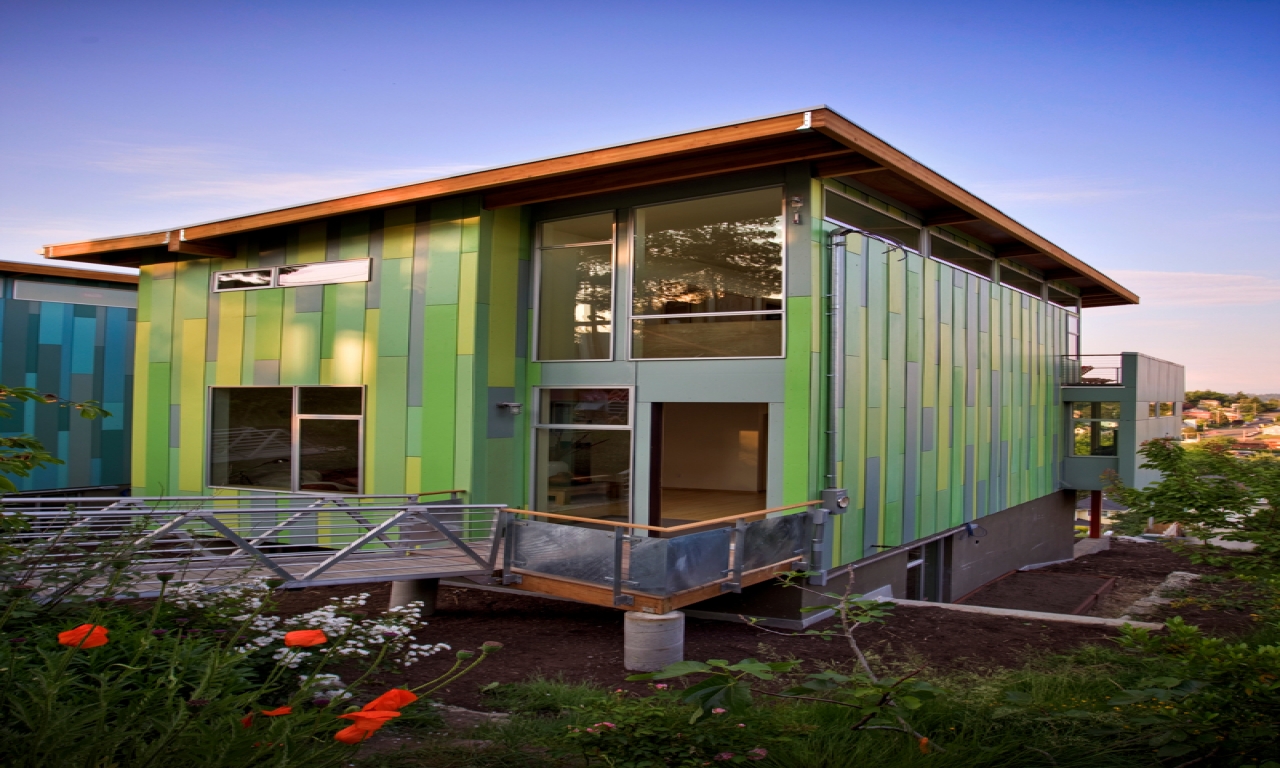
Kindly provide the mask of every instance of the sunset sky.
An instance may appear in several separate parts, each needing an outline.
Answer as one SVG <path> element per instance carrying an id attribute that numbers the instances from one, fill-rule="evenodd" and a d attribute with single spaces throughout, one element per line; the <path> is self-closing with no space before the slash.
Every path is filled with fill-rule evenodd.
<path id="1" fill-rule="evenodd" d="M 1087 310 L 1083 322 L 1085 352 L 1140 351 L 1187 365 L 1189 387 L 1280 393 L 1280 244 L 1280 2 L 841 2 L 449 3 L 367 2 L 4 3 L 0 15 L 0 259 L 33 259 L 42 244 L 158 229 L 826 103 L 1140 294 L 1141 306 Z"/>

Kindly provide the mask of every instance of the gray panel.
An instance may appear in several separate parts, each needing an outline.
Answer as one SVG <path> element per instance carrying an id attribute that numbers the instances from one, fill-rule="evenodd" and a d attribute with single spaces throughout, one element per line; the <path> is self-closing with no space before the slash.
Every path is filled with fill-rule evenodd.
<path id="1" fill-rule="evenodd" d="M 783 506 L 784 471 L 783 460 L 785 454 L 785 405 L 780 402 L 770 402 L 768 410 L 767 483 L 766 508 Z"/>
<path id="2" fill-rule="evenodd" d="M 809 216 L 812 210 L 810 198 L 811 174 L 807 163 L 789 163 L 784 170 L 786 178 L 784 193 L 786 201 L 799 196 L 805 205 L 801 209 L 801 223 L 793 223 L 794 210 L 787 205 L 784 220 L 786 243 L 785 265 L 786 271 L 786 295 L 791 296 L 809 296 L 812 291 L 812 231 Z"/>
<path id="3" fill-rule="evenodd" d="M 1002 458 L 1002 469 L 999 478 L 997 504 L 997 510 L 1002 510 L 1006 508 L 1008 503 L 1007 493 L 1008 487 L 1009 471 L 1007 464 L 1003 464 L 1003 462 L 1007 462 L 1009 453 L 1009 444 L 1007 440 L 1000 443 Z"/>
<path id="4" fill-rule="evenodd" d="M 280 360 L 254 360 L 254 385 L 279 385 L 280 379 Z"/>
<path id="5" fill-rule="evenodd" d="M 133 308 L 137 307 L 137 289 L 103 288 L 70 284 L 31 281 L 18 279 L 13 281 L 12 295 L 15 300 L 42 301 L 88 305 Z"/>
<path id="6" fill-rule="evenodd" d="M 637 399 L 641 401 L 658 402 L 782 402 L 785 398 L 785 361 L 781 359 L 757 360 L 646 361 L 636 364 Z M 543 365 L 544 379 L 551 366 Z"/>
<path id="7" fill-rule="evenodd" d="M 666 594 L 671 594 L 713 582 L 725 576 L 729 566 L 731 529 L 723 528 L 668 539 Z"/>
<path id="8" fill-rule="evenodd" d="M 529 359 L 529 316 L 531 288 L 531 264 L 528 260 L 520 259 L 518 264 L 517 306 L 516 323 L 516 358 Z"/>
<path id="9" fill-rule="evenodd" d="M 94 314 L 95 320 L 95 334 L 94 347 L 101 348 L 105 346 L 106 336 L 106 317 L 107 307 L 97 307 Z"/>
<path id="10" fill-rule="evenodd" d="M 962 485 L 963 495 L 963 519 L 967 522 L 974 519 L 974 501 L 972 492 L 974 479 L 975 464 L 974 445 L 966 445 L 964 453 L 964 472 Z"/>
<path id="11" fill-rule="evenodd" d="M 988 480 L 984 478 L 978 480 L 976 484 L 977 488 L 977 508 L 980 512 L 979 516 L 983 516 L 988 513 L 990 503 L 988 497 L 987 488 L 988 490 Z"/>
<path id="12" fill-rule="evenodd" d="M 410 308 L 409 346 L 407 368 L 408 389 L 407 406 L 422 406 L 423 390 L 423 369 L 425 308 L 425 297 L 427 276 L 430 222 L 422 220 L 427 211 L 425 206 L 418 206 L 418 222 L 415 227 Z"/>
<path id="13" fill-rule="evenodd" d="M 521 521 L 514 529 L 515 545 L 513 549 L 514 564 L 525 570 L 578 580 L 599 585 L 611 585 L 614 569 L 614 533 L 610 530 L 601 530 L 533 521 Z"/>
<path id="14" fill-rule="evenodd" d="M 745 526 L 742 568 L 744 572 L 775 564 L 805 553 L 809 528 L 809 514 L 801 513 L 756 521 Z"/>
<path id="15" fill-rule="evenodd" d="M 369 246 L 369 255 L 372 261 L 366 295 L 366 309 L 380 308 L 381 285 L 383 268 L 383 259 L 384 233 L 383 216 L 381 212 L 375 212 L 370 223 Z"/>
<path id="16" fill-rule="evenodd" d="M 486 437 L 490 439 L 510 438 L 514 437 L 517 418 L 509 409 L 497 407 L 499 403 L 515 401 L 515 390 L 511 387 L 488 387 L 487 431 Z"/>
<path id="17" fill-rule="evenodd" d="M 340 256 L 341 227 L 340 222 L 337 218 L 332 218 L 327 221 L 326 234 L 325 261 L 340 261 Z"/>
<path id="18" fill-rule="evenodd" d="M 870 241 L 869 238 L 861 237 L 862 244 L 862 248 L 859 254 L 860 263 L 859 267 L 860 279 L 860 306 L 864 307 L 868 307 L 870 271 L 869 245 Z"/>
<path id="19" fill-rule="evenodd" d="M 924 407 L 921 413 L 921 450 L 927 452 L 935 450 L 936 444 L 936 409 L 933 407 Z"/>
<path id="20" fill-rule="evenodd" d="M 919 473 L 920 414 L 921 392 L 921 372 L 919 363 L 908 361 L 906 365 L 905 384 L 904 487 L 903 510 L 903 541 L 910 541 L 916 538 L 916 521 L 919 487 L 918 477 Z"/>
<path id="21" fill-rule="evenodd" d="M 12 386 L 25 385 L 28 324 L 31 318 L 30 307 L 38 305 L 12 300 L 4 302 L 3 313 L 2 347 L 0 347 L 0 379 Z M 9 426 L 16 431 L 25 431 L 25 427 L 21 426 L 24 412 L 22 408 L 15 408 L 13 418 L 17 423 L 16 427 L 11 420 Z"/>
<path id="22" fill-rule="evenodd" d="M 541 386 L 632 386 L 635 382 L 635 364 L 621 361 L 601 361 L 599 362 L 565 362 L 545 363 L 541 365 Z"/>
<path id="23" fill-rule="evenodd" d="M 865 555 L 876 551 L 871 545 L 879 540 L 879 517 L 881 508 L 880 457 L 869 457 L 865 459 L 866 473 L 866 482 L 864 520 L 864 543 Z"/>
<path id="24" fill-rule="evenodd" d="M 181 422 L 181 406 L 178 404 L 171 404 L 169 410 L 169 448 L 176 448 L 180 447 Z"/>
<path id="25" fill-rule="evenodd" d="M 324 287 L 319 285 L 313 286 L 302 286 L 294 289 L 295 307 L 295 313 L 321 312 L 323 308 Z"/>

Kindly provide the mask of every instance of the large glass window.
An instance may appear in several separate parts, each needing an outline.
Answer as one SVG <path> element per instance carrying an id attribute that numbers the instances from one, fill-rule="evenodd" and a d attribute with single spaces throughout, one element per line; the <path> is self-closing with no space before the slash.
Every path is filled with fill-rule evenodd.
<path id="1" fill-rule="evenodd" d="M 824 197 L 825 213 L 827 218 L 904 245 L 910 249 L 918 251 L 920 247 L 920 227 L 888 213 L 877 210 L 867 203 L 852 199 L 833 190 L 828 189 Z"/>
<path id="2" fill-rule="evenodd" d="M 602 389 L 582 388 L 546 388 L 538 391 L 535 485 L 535 509 L 574 516 L 626 522 L 630 518 L 631 470 L 631 413 L 630 390 L 623 388 Z"/>
<path id="3" fill-rule="evenodd" d="M 784 252 L 783 199 L 781 188 L 772 188 L 639 208 L 635 212 L 635 246 L 632 300 L 632 357 L 636 359 L 781 356 L 782 348 Z"/>
<path id="4" fill-rule="evenodd" d="M 610 212 L 544 223 L 539 226 L 537 269 L 537 359 L 546 361 L 563 360 L 611 360 L 613 279 L 614 214 Z"/>
<path id="5" fill-rule="evenodd" d="M 992 278 L 994 259 L 989 256 L 956 241 L 935 232 L 930 235 L 930 256 L 934 259 L 956 266 L 990 280 Z"/>
<path id="6" fill-rule="evenodd" d="M 1072 454 L 1078 456 L 1117 456 L 1117 439 L 1119 428 L 1120 402 L 1077 402 L 1070 405 L 1073 427 L 1073 439 Z"/>
<path id="7" fill-rule="evenodd" d="M 362 487 L 362 467 L 363 387 L 211 387 L 210 420 L 209 483 L 210 487 L 234 487 L 284 491 L 359 493 Z"/>

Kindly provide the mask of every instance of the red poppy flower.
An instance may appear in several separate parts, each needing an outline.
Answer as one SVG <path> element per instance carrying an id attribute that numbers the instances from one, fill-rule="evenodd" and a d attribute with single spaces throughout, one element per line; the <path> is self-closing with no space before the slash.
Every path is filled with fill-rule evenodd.
<path id="1" fill-rule="evenodd" d="M 362 711 L 398 711 L 403 707 L 417 700 L 417 696 L 407 689 L 393 688 L 362 707 Z"/>
<path id="2" fill-rule="evenodd" d="M 263 711 L 259 714 L 269 717 L 273 717 L 291 714 L 293 709 L 289 706 L 284 706 L 270 710 Z"/>
<path id="3" fill-rule="evenodd" d="M 297 630 L 286 633 L 284 640 L 285 645 L 291 647 L 312 647 L 326 643 L 328 639 L 322 630 Z"/>
<path id="4" fill-rule="evenodd" d="M 246 729 L 251 727 L 254 719 L 254 715 L 252 712 L 240 720 L 240 724 Z"/>
<path id="5" fill-rule="evenodd" d="M 370 710 L 339 715 L 338 718 L 352 721 L 353 725 L 343 729 L 335 734 L 335 739 L 341 742 L 349 744 L 355 744 L 367 738 L 382 727 L 389 720 L 400 716 L 400 712 L 387 710 L 381 711 Z"/>
<path id="6" fill-rule="evenodd" d="M 98 647 L 108 643 L 108 629 L 103 626 L 91 624 L 84 624 L 70 630 L 58 634 L 58 642 L 63 645 L 88 649 Z"/>

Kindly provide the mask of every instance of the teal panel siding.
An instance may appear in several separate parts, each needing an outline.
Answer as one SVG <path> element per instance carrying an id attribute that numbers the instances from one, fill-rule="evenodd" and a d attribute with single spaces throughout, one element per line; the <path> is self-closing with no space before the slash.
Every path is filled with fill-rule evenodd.
<path id="1" fill-rule="evenodd" d="M 70 408 L 32 403 L 14 404 L 12 417 L 0 421 L 0 436 L 34 435 L 55 456 L 66 463 L 34 470 L 29 478 L 11 477 L 20 491 L 129 483 L 134 334 L 137 310 L 125 308 L 12 299 L 12 279 L 0 279 L 0 382 L 9 386 L 30 386 L 69 400 L 96 400 L 112 413 L 110 417 L 91 421 L 80 418 Z M 23 274 L 20 279 L 120 289 L 127 284 Z"/>

